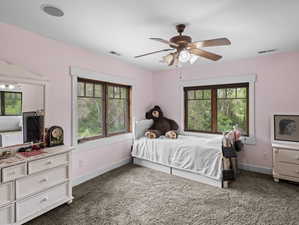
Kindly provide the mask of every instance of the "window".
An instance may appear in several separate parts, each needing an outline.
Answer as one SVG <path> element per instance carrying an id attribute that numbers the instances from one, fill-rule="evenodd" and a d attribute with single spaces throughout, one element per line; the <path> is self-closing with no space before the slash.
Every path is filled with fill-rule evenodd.
<path id="1" fill-rule="evenodd" d="M 18 116 L 22 115 L 22 94 L 21 92 L 17 92 L 1 91 L 0 94 L 0 115 L 3 116 Z"/>
<path id="2" fill-rule="evenodd" d="M 130 87 L 122 85 L 83 79 L 79 78 L 78 81 L 77 91 L 78 95 L 77 101 L 78 107 L 78 135 L 79 141 L 89 140 L 129 132 L 130 128 Z"/>
<path id="3" fill-rule="evenodd" d="M 249 132 L 249 83 L 239 83 L 241 84 L 218 85 L 214 86 L 184 87 L 185 103 L 185 131 L 190 131 L 212 133 L 221 133 L 231 129 L 237 124 L 243 135 L 248 136 Z"/>

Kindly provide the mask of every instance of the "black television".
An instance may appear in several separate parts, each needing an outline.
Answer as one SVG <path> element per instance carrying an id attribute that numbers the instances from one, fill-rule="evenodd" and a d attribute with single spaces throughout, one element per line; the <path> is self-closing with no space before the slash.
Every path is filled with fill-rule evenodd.
<path id="1" fill-rule="evenodd" d="M 24 143 L 33 142 L 33 143 L 37 143 L 43 141 L 44 131 L 44 113 L 42 112 L 23 112 L 23 137 Z"/>

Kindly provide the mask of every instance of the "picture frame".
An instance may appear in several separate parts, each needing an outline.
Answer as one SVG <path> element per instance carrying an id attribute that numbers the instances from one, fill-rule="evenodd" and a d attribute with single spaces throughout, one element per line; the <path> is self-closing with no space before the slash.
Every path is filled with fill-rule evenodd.
<path id="1" fill-rule="evenodd" d="M 299 114 L 276 114 L 274 115 L 273 116 L 273 137 L 274 141 L 291 142 L 299 142 Z"/>

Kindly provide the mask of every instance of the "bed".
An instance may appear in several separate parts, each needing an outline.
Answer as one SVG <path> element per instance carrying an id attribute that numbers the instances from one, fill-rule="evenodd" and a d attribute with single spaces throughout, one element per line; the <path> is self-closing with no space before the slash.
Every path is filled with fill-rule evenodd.
<path id="1" fill-rule="evenodd" d="M 163 136 L 157 139 L 149 139 L 144 136 L 145 131 L 151 126 L 152 122 L 151 120 L 143 120 L 135 123 L 134 132 L 134 142 L 132 151 L 133 163 L 139 165 L 162 171 L 170 174 L 187 178 L 218 187 L 227 187 L 229 182 L 223 182 L 222 175 L 223 166 L 222 147 L 222 136 L 209 138 L 205 137 L 190 136 L 184 135 L 179 135 L 178 139 L 169 139 Z"/>

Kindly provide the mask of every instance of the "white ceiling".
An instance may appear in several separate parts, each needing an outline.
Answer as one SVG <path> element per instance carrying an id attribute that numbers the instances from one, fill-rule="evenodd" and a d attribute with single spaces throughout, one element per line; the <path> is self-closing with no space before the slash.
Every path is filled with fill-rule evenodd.
<path id="1" fill-rule="evenodd" d="M 165 48 L 169 46 L 147 39 L 151 37 L 159 37 L 167 39 L 177 34 L 173 25 L 179 23 L 188 23 L 185 34 L 192 36 L 194 41 L 222 37 L 227 37 L 232 41 L 232 46 L 208 48 L 211 51 L 223 55 L 223 60 L 227 60 L 252 57 L 257 56 L 257 51 L 276 48 L 281 52 L 299 50 L 299 31 L 298 27 L 299 15 L 299 0 L 293 0 L 179 0 L 72 0 L 0 0 L 0 22 L 13 24 L 53 39 L 59 40 L 94 51 L 101 54 L 107 54 L 112 50 L 123 54 L 119 59 L 138 65 L 150 70 L 168 69 L 166 65 L 159 63 L 160 58 L 167 53 L 161 53 L 143 58 L 135 59 L 133 56 Z M 62 9 L 65 13 L 64 17 L 58 18 L 49 16 L 40 10 L 40 6 L 45 3 L 52 4 Z M 207 59 L 200 59 L 196 63 L 206 63 Z"/>

